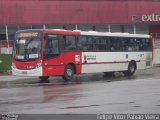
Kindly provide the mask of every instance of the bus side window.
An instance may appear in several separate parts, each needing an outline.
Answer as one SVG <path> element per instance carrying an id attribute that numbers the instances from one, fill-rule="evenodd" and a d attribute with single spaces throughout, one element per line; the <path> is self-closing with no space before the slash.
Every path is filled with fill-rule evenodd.
<path id="1" fill-rule="evenodd" d="M 65 42 L 65 50 L 68 51 L 73 51 L 77 50 L 76 43 L 76 36 L 66 36 L 65 39 L 66 37 Z"/>
<path id="2" fill-rule="evenodd" d="M 83 51 L 87 51 L 87 46 L 86 41 L 87 43 L 87 37 L 85 36 L 78 36 L 78 40 L 77 44 L 78 50 Z"/>
<path id="3" fill-rule="evenodd" d="M 91 36 L 88 36 L 87 39 L 87 43 L 86 41 L 87 45 L 87 50 L 89 51 L 93 51 L 93 40 Z"/>
<path id="4" fill-rule="evenodd" d="M 146 50 L 149 51 L 151 50 L 151 40 L 150 39 L 146 39 Z"/>
<path id="5" fill-rule="evenodd" d="M 138 48 L 138 51 L 150 51 L 151 49 L 151 43 L 150 39 L 146 38 L 137 38 L 136 41 L 137 43 L 136 44 Z"/>
<path id="6" fill-rule="evenodd" d="M 127 46 L 126 43 L 125 39 L 123 37 L 121 43 L 122 51 L 126 51 Z"/>
<path id="7" fill-rule="evenodd" d="M 130 52 L 134 51 L 135 44 L 134 39 L 135 38 L 123 38 L 123 43 L 124 41 L 123 46 L 124 51 L 126 51 Z"/>
<path id="8" fill-rule="evenodd" d="M 53 52 L 53 46 L 52 41 L 48 40 L 46 40 L 45 47 L 45 54 L 52 54 Z"/>
<path id="9" fill-rule="evenodd" d="M 96 39 L 96 50 L 99 51 L 106 51 L 106 38 L 104 37 L 95 37 Z"/>
<path id="10" fill-rule="evenodd" d="M 145 40 L 146 39 L 140 38 L 138 38 L 136 39 L 137 43 L 138 48 L 139 46 L 139 51 L 144 51 L 145 49 L 145 42 L 144 44 Z"/>
<path id="11" fill-rule="evenodd" d="M 117 37 L 110 37 L 110 50 L 113 51 L 118 51 L 119 49 L 118 43 L 119 41 Z"/>

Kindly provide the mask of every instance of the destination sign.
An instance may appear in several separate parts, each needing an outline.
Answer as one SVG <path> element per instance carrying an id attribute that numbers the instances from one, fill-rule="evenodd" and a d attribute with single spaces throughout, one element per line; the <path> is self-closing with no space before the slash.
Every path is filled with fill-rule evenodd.
<path id="1" fill-rule="evenodd" d="M 25 32 L 24 33 L 20 33 L 19 32 L 18 37 L 37 37 L 38 36 L 38 32 Z"/>

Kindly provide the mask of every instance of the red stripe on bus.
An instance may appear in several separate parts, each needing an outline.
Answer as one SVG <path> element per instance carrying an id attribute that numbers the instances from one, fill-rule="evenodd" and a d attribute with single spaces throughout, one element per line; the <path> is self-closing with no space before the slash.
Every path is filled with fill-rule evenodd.
<path id="1" fill-rule="evenodd" d="M 115 61 L 113 62 L 98 62 L 86 63 L 81 63 L 84 64 L 107 64 L 120 63 L 129 63 L 131 61 Z M 140 60 L 142 61 L 138 60 L 140 61 L 134 61 L 136 62 L 147 61 L 145 60 Z"/>
<path id="2" fill-rule="evenodd" d="M 76 31 L 62 30 L 49 30 L 47 29 L 43 31 L 48 34 L 55 34 L 68 35 L 80 35 L 80 31 Z"/>

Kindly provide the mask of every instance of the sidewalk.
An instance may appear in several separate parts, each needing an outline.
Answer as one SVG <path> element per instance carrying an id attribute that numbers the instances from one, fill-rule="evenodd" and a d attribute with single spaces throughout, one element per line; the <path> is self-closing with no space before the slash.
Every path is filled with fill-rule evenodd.
<path id="1" fill-rule="evenodd" d="M 31 79 L 35 79 L 35 77 L 26 77 L 20 76 L 6 75 L 0 75 L 0 82 L 3 81 L 10 81 L 23 80 Z M 37 77 L 37 79 L 38 79 L 38 78 Z"/>

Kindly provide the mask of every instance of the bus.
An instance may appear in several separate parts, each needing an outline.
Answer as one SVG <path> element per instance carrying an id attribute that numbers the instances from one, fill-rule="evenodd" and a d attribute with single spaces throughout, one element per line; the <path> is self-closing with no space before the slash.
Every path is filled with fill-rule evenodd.
<path id="1" fill-rule="evenodd" d="M 99 32 L 93 31 L 68 30 L 58 29 L 32 29 L 30 30 L 25 30 L 17 31 L 15 35 L 14 46 L 13 50 L 12 71 L 13 75 L 20 76 L 36 76 L 43 80 L 47 80 L 51 76 L 62 76 L 65 81 L 69 81 L 73 79 L 74 75 L 77 75 L 85 73 L 96 73 L 101 72 L 105 74 L 109 73 L 118 72 L 122 72 L 126 75 L 133 75 L 137 69 L 144 69 L 151 68 L 153 64 L 153 43 L 150 35 L 122 33 Z"/>

